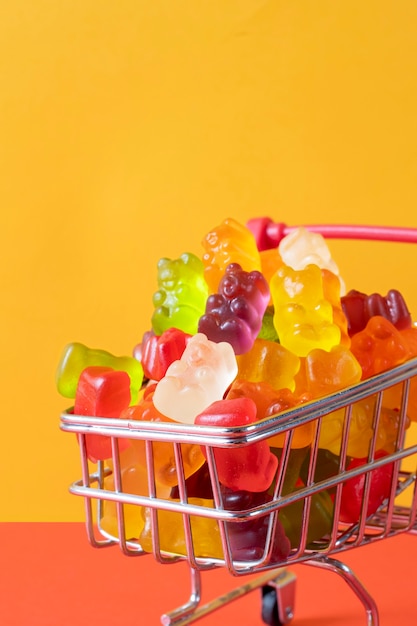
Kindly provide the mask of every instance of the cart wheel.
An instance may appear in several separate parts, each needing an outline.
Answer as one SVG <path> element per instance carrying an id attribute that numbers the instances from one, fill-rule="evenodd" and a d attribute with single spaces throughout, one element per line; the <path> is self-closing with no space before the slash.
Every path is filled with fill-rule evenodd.
<path id="1" fill-rule="evenodd" d="M 261 589 L 262 593 L 262 621 L 269 626 L 284 626 L 290 623 L 294 615 L 294 607 L 296 578 L 294 574 L 287 570 L 283 570 L 281 573 L 267 584 L 263 585 Z"/>
<path id="2" fill-rule="evenodd" d="M 269 626 L 283 626 L 278 618 L 278 605 L 277 594 L 276 590 L 268 585 L 264 585 L 262 588 L 262 621 Z"/>
<path id="3" fill-rule="evenodd" d="M 262 586 L 262 614 L 261 612 L 262 621 L 269 626 L 283 626 L 278 616 L 278 603 L 276 589 L 268 585 Z"/>

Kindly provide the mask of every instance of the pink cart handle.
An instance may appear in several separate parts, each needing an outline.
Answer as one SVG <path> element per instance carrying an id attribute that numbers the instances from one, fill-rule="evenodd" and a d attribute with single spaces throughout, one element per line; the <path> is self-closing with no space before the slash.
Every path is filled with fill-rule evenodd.
<path id="1" fill-rule="evenodd" d="M 417 243 L 417 228 L 411 228 L 365 225 L 335 224 L 313 224 L 311 225 L 303 225 L 307 230 L 323 235 L 325 238 L 367 240 L 373 240 L 408 243 Z M 275 222 L 269 218 L 266 217 L 262 218 L 255 218 L 248 221 L 247 226 L 254 236 L 259 250 L 265 250 L 277 247 L 282 238 L 298 227 L 296 226 L 288 226 L 284 223 L 280 222 Z"/>

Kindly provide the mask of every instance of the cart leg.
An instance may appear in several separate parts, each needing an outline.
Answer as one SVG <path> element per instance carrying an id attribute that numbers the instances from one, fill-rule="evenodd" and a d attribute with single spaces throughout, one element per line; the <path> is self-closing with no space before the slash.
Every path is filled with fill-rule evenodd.
<path id="1" fill-rule="evenodd" d="M 375 602 L 363 585 L 359 580 L 351 569 L 345 564 L 338 560 L 324 556 L 320 558 L 304 561 L 304 564 L 332 571 L 340 575 L 351 588 L 362 603 L 365 609 L 367 618 L 367 626 L 379 626 L 379 618 L 377 606 Z"/>
<path id="2" fill-rule="evenodd" d="M 200 571 L 190 567 L 191 583 L 191 591 L 189 601 L 176 609 L 166 614 L 162 615 L 161 620 L 161 624 L 164 626 L 170 626 L 170 624 L 189 623 L 186 619 L 195 613 L 201 599 L 201 576 Z"/>
<path id="3" fill-rule="evenodd" d="M 274 592 L 278 612 L 276 617 L 283 616 L 281 621 L 265 622 L 274 626 L 288 623 L 292 617 L 293 607 L 293 600 L 295 585 L 295 575 L 280 567 L 279 569 L 267 572 L 251 581 L 220 596 L 201 606 L 197 606 L 200 600 L 201 580 L 199 571 L 191 569 L 192 592 L 189 602 L 178 608 L 161 616 L 161 622 L 163 626 L 184 626 L 192 623 L 255 590 L 265 586 Z"/>

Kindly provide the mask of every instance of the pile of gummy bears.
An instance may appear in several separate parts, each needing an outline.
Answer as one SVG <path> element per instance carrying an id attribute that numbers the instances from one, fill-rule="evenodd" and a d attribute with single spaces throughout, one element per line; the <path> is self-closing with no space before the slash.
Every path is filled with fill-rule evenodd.
<path id="1" fill-rule="evenodd" d="M 401 293 L 393 288 L 385 295 L 347 291 L 324 238 L 301 227 L 292 229 L 273 249 L 259 250 L 251 229 L 229 217 L 204 237 L 202 257 L 186 252 L 176 259 L 163 258 L 157 264 L 157 282 L 151 326 L 129 356 L 118 356 L 74 342 L 66 346 L 57 369 L 57 387 L 60 394 L 75 401 L 73 411 L 77 415 L 215 426 L 243 426 L 350 386 L 417 356 L 417 329 Z M 224 510 L 245 511 L 270 501 L 286 435 L 279 434 L 247 446 L 214 450 Z M 191 442 L 180 444 L 188 501 L 207 508 L 214 506 L 205 448 Z M 126 493 L 148 495 L 146 444 L 143 440 L 119 438 L 122 489 Z M 365 463 L 373 434 L 374 399 L 366 399 L 353 405 L 347 448 L 347 468 Z M 232 555 L 239 560 L 259 559 L 263 554 L 268 526 L 268 516 L 227 524 Z M 324 416 L 320 430 L 316 475 L 323 477 L 338 471 L 345 411 L 336 410 Z M 313 421 L 294 429 L 282 494 L 293 491 L 305 484 L 311 444 L 316 432 Z M 280 510 L 270 557 L 272 562 L 284 559 L 300 540 L 303 504 L 300 500 Z M 171 441 L 152 442 L 157 498 L 179 499 L 176 456 Z M 400 385 L 386 390 L 376 436 L 376 456 L 389 454 L 394 448 L 398 432 Z M 217 521 L 203 515 L 191 519 L 194 548 L 198 556 L 222 558 L 222 544 Z M 334 495 L 325 489 L 312 497 L 307 542 L 312 542 L 330 532 L 333 517 Z M 124 504 L 126 537 L 137 539 L 144 551 L 152 551 L 152 525 L 150 508 Z M 158 513 L 161 550 L 182 555 L 186 550 L 182 515 L 162 509 Z M 91 462 L 104 461 L 110 470 L 103 489 L 115 490 L 110 437 L 88 433 L 85 438 L 88 457 Z M 343 485 L 340 513 L 341 522 L 356 523 L 362 510 L 357 478 Z M 373 513 L 389 493 L 393 465 L 387 464 L 374 471 L 367 513 Z M 105 498 L 101 527 L 113 537 L 118 533 L 116 504 Z M 406 419 L 417 421 L 417 393 L 411 393 Z"/>

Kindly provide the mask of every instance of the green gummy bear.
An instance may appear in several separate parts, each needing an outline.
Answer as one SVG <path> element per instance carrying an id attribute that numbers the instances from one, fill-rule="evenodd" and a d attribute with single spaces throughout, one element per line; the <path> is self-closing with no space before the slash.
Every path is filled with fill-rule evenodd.
<path id="1" fill-rule="evenodd" d="M 92 366 L 103 366 L 110 367 L 118 371 L 126 371 L 130 378 L 131 404 L 135 404 L 138 399 L 138 394 L 143 382 L 143 369 L 141 363 L 133 357 L 127 356 L 116 356 L 106 351 L 99 349 L 92 349 L 81 343 L 74 342 L 67 345 L 64 350 L 59 363 L 56 373 L 56 383 L 58 391 L 62 396 L 69 398 L 75 398 L 78 382 L 80 375 L 85 368 Z"/>
<path id="2" fill-rule="evenodd" d="M 153 302 L 155 308 L 152 318 L 152 328 L 156 335 L 160 335 L 166 330 L 173 327 L 180 329 L 184 332 L 192 335 L 197 333 L 199 318 L 204 314 L 208 292 L 208 286 L 204 277 L 204 268 L 202 260 L 192 253 L 184 253 L 177 259 L 161 258 L 158 263 L 157 268 L 158 291 L 154 293 Z"/>
<path id="3" fill-rule="evenodd" d="M 274 315 L 274 310 L 272 306 L 268 306 L 263 316 L 261 329 L 258 335 L 258 338 L 267 340 L 272 341 L 279 342 L 279 338 L 277 332 L 275 328 L 273 319 Z"/>
<path id="4" fill-rule="evenodd" d="M 330 496 L 325 490 L 311 495 L 311 505 L 307 531 L 307 536 L 306 543 L 307 547 L 312 545 L 314 541 L 318 541 L 322 539 L 331 532 L 333 521 L 334 504 Z M 281 509 L 279 513 L 279 518 L 291 543 L 291 548 L 297 548 L 300 544 L 303 519 L 304 500 L 298 500 Z"/>

